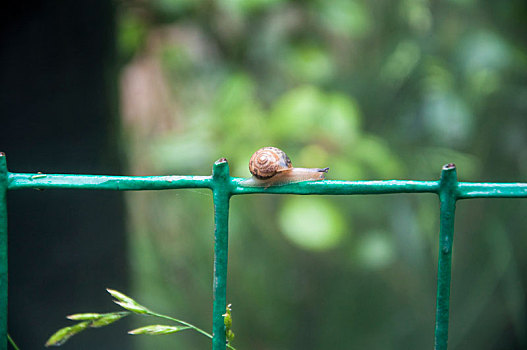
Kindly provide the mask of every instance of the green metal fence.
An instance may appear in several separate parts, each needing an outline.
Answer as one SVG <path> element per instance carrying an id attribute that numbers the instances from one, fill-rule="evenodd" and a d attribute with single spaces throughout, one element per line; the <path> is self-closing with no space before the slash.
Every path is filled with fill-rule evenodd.
<path id="1" fill-rule="evenodd" d="M 442 169 L 440 180 L 434 181 L 393 180 L 379 181 L 345 181 L 329 180 L 304 182 L 266 188 L 262 187 L 246 187 L 241 184 L 243 179 L 230 176 L 227 160 L 223 158 L 215 162 L 213 166 L 212 176 L 115 176 L 15 173 L 8 173 L 5 154 L 0 153 L 0 340 L 0 349 L 7 349 L 7 208 L 6 191 L 29 188 L 38 189 L 81 189 L 131 191 L 136 190 L 158 190 L 192 188 L 207 188 L 212 189 L 215 215 L 214 269 L 213 284 L 213 350 L 226 350 L 226 341 L 223 317 L 226 307 L 226 290 L 228 251 L 228 229 L 229 201 L 231 196 L 259 193 L 278 194 L 319 195 L 340 195 L 406 193 L 433 193 L 439 195 L 440 207 L 440 221 L 435 336 L 435 350 L 446 350 L 448 338 L 450 284 L 451 276 L 451 261 L 454 227 L 455 206 L 457 200 L 476 198 L 527 198 L 527 183 L 480 183 L 458 182 L 455 164 L 447 164 Z"/>

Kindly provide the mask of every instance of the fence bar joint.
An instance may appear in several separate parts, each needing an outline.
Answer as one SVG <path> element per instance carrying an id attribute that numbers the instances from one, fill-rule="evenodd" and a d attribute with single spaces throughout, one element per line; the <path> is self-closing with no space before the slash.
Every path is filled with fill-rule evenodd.
<path id="1" fill-rule="evenodd" d="M 436 314 L 435 337 L 435 350 L 446 350 L 448 343 L 449 311 L 449 306 L 451 275 L 452 246 L 453 242 L 455 208 L 458 192 L 457 170 L 454 164 L 451 163 L 443 166 L 441 175 L 439 192 L 440 206 L 440 225 L 439 242 L 438 265 L 437 288 Z"/>
<path id="2" fill-rule="evenodd" d="M 229 202 L 231 194 L 231 181 L 228 164 L 226 158 L 221 158 L 213 164 L 212 186 L 214 206 L 215 231 L 214 252 L 213 311 L 213 335 L 212 350 L 226 350 L 226 338 L 224 320 L 223 315 L 226 311 L 226 293 L 227 273 L 228 251 L 228 228 Z"/>

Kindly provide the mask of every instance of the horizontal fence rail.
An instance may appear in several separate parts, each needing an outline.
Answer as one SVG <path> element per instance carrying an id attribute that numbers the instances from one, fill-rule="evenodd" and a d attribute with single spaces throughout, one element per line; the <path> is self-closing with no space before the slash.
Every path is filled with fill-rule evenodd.
<path id="1" fill-rule="evenodd" d="M 131 191 L 146 190 L 161 190 L 195 188 L 213 188 L 213 181 L 212 176 L 121 176 L 21 173 L 8 173 L 7 182 L 8 190 L 28 189 L 77 189 Z M 248 187 L 243 185 L 244 178 L 230 177 L 230 195 L 265 193 L 271 194 L 338 195 L 373 194 L 408 193 L 439 193 L 440 181 L 387 180 L 381 181 L 342 181 L 334 180 L 310 181 L 266 188 L 262 187 Z M 458 182 L 455 194 L 457 199 L 482 198 L 504 198 L 527 197 L 527 183 L 486 183 Z"/>
<path id="2" fill-rule="evenodd" d="M 451 262 L 454 227 L 455 206 L 457 200 L 475 198 L 527 198 L 527 183 L 482 183 L 458 182 L 455 164 L 448 164 L 443 167 L 440 179 L 436 181 L 393 180 L 377 181 L 343 181 L 333 180 L 309 181 L 269 187 L 252 187 L 244 185 L 244 179 L 230 176 L 227 160 L 223 158 L 215 162 L 213 166 L 212 176 L 118 176 L 28 173 L 10 173 L 7 169 L 5 154 L 0 153 L 0 340 L 0 349 L 7 349 L 7 209 L 6 191 L 10 190 L 31 189 L 77 189 L 131 191 L 144 190 L 161 190 L 195 188 L 206 188 L 212 190 L 215 215 L 213 297 L 213 350 L 226 350 L 225 328 L 223 318 L 226 306 L 226 292 L 228 249 L 228 222 L 230 197 L 234 195 L 255 194 L 339 195 L 391 194 L 400 193 L 433 193 L 438 195 L 440 203 L 440 221 L 435 333 L 435 350 L 446 350 L 448 338 L 450 285 L 451 273 Z"/>

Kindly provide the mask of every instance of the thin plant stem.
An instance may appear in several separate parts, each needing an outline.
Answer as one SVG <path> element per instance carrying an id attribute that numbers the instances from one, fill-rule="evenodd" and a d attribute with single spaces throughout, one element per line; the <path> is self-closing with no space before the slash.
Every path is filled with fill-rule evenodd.
<path id="1" fill-rule="evenodd" d="M 20 349 L 16 344 L 9 334 L 7 334 L 7 337 L 9 342 L 15 350 L 20 350 Z"/>
<path id="2" fill-rule="evenodd" d="M 146 313 L 146 314 L 157 317 L 169 320 L 185 325 L 194 330 L 211 339 L 213 338 L 213 336 L 207 332 L 187 322 L 168 316 L 156 313 L 149 310 Z M 227 347 L 232 350 L 236 350 L 235 348 L 228 344 L 226 344 Z"/>
<path id="3" fill-rule="evenodd" d="M 150 311 L 148 311 L 147 314 L 153 316 L 170 320 L 175 322 L 180 323 L 191 328 L 200 333 L 212 339 L 212 335 L 201 329 L 191 324 L 181 320 L 168 316 L 160 314 Z"/>

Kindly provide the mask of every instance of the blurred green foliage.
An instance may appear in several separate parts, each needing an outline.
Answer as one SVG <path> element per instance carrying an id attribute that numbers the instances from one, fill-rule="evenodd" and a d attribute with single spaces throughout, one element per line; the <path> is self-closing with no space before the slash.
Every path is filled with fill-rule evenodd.
<path id="1" fill-rule="evenodd" d="M 527 94 L 526 5 L 522 2 L 400 0 L 389 2 L 346 1 L 226 0 L 221 1 L 155 0 L 147 2 L 123 2 L 119 8 L 119 46 L 124 68 L 122 84 L 123 135 L 131 172 L 138 174 L 209 174 L 213 161 L 227 156 L 233 176 L 248 177 L 247 162 L 253 152 L 263 146 L 278 146 L 287 152 L 296 167 L 330 167 L 329 179 L 437 179 L 442 164 L 456 162 L 461 181 L 527 181 Z M 431 349 L 433 342 L 438 221 L 438 199 L 432 196 L 303 197 L 254 195 L 232 198 L 228 301 L 232 303 L 238 349 Z M 454 251 L 450 349 L 518 349 L 527 347 L 526 306 L 527 256 L 522 249 L 527 242 L 524 234 L 526 202 L 519 200 L 462 201 L 458 206 Z M 209 191 L 181 191 L 128 194 L 131 263 L 135 289 L 129 293 L 170 315 L 170 310 L 205 329 L 211 323 L 212 205 Z M 140 340 L 140 349 L 205 348 L 209 345 L 198 337 L 186 336 Z"/>

